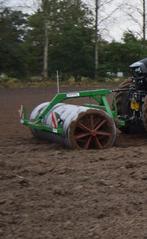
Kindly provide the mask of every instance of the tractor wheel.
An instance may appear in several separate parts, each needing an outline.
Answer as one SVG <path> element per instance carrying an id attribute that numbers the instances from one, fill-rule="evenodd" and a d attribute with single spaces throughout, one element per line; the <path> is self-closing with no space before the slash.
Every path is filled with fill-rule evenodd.
<path id="1" fill-rule="evenodd" d="M 100 110 L 98 111 L 90 109 L 90 110 L 85 113 L 80 113 L 76 121 L 72 123 L 69 133 L 70 143 L 73 147 L 73 148 L 84 149 L 100 149 L 107 148 L 113 146 L 114 143 L 116 138 L 116 127 L 114 122 L 104 111 Z"/>
<path id="2" fill-rule="evenodd" d="M 143 108 L 143 124 L 146 132 L 147 130 L 147 96 L 145 96 Z"/>
<path id="3" fill-rule="evenodd" d="M 116 104 L 119 116 L 120 115 L 128 115 L 129 111 L 129 107 L 128 102 L 129 104 L 128 97 L 128 91 L 119 91 L 121 92 L 117 92 L 115 95 Z M 132 81 L 131 79 L 128 79 L 124 81 L 124 82 L 119 85 L 118 89 L 120 90 L 129 89 L 130 86 Z"/>
<path id="4" fill-rule="evenodd" d="M 116 102 L 116 103 L 118 115 L 122 116 L 129 115 L 130 108 L 129 105 L 128 95 L 128 91 L 122 91 L 115 93 L 114 97 Z M 130 89 L 129 88 L 132 82 L 132 79 L 128 79 L 126 80 L 122 83 L 119 85 L 118 89 L 122 90 L 126 89 Z M 130 133 L 130 126 L 128 125 L 124 126 L 126 127 L 121 128 L 121 132 L 122 131 L 126 133 Z"/>

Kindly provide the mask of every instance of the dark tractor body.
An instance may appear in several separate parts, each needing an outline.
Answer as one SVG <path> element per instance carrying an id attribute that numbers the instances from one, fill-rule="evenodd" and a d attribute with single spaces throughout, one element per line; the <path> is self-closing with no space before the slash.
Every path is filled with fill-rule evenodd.
<path id="1" fill-rule="evenodd" d="M 130 65 L 130 69 L 132 76 L 131 78 L 123 82 L 119 87 L 115 94 L 116 104 L 118 112 L 121 118 L 125 119 L 126 123 L 126 125 L 121 130 L 127 133 L 135 133 L 142 132 L 146 130 L 147 130 L 147 58 L 141 60 Z"/>

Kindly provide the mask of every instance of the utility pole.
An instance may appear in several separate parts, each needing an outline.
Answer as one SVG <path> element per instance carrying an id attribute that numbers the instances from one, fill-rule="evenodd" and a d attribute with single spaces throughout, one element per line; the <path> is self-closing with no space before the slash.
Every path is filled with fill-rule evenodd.
<path id="1" fill-rule="evenodd" d="M 143 0 L 143 30 L 142 28 L 143 32 L 143 42 L 145 42 L 146 36 L 146 4 L 145 0 Z"/>
<path id="2" fill-rule="evenodd" d="M 98 75 L 99 59 L 99 34 L 98 23 L 98 19 L 99 15 L 98 17 L 99 13 L 98 15 L 99 11 L 99 0 L 95 0 L 95 77 L 96 79 Z"/>

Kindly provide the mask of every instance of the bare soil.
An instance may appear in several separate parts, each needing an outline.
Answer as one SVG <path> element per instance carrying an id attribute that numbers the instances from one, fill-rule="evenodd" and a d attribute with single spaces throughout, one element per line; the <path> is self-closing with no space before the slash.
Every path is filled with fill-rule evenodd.
<path id="1" fill-rule="evenodd" d="M 93 150 L 88 151 L 78 150 L 72 150 L 64 148 L 60 145 L 50 144 L 46 142 L 41 142 L 33 138 L 28 129 L 20 125 L 19 121 L 18 110 L 21 104 L 25 104 L 29 110 L 38 104 L 50 100 L 55 93 L 55 89 L 0 89 L 0 197 L 0 238 L 3 239 L 134 239 L 147 239 L 147 135 L 135 135 L 131 136 L 120 134 L 116 144 L 113 148 L 99 151 Z"/>

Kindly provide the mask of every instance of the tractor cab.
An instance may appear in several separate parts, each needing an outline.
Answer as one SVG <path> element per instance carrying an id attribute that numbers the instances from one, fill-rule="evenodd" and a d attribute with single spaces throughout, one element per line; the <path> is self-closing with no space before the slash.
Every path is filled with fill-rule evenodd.
<path id="1" fill-rule="evenodd" d="M 129 67 L 131 71 L 132 77 L 133 75 L 133 82 L 135 85 L 137 90 L 145 90 L 146 92 L 147 88 L 147 58 L 145 58 L 141 60 L 134 63 L 129 66 Z"/>

